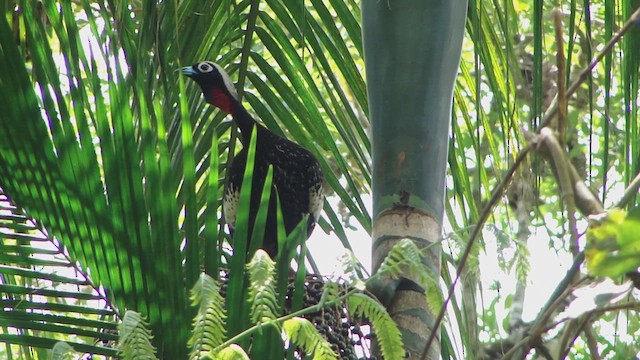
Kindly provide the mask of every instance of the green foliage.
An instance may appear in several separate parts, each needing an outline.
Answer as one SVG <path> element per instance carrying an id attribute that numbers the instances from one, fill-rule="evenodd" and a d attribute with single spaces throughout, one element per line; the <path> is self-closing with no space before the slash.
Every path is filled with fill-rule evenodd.
<path id="1" fill-rule="evenodd" d="M 360 3 L 353 1 L 255 1 L 233 2 L 13 1 L 9 0 L 0 19 L 0 186 L 11 202 L 0 210 L 1 295 L 5 305 L 0 332 L 0 357 L 34 357 L 64 337 L 77 351 L 114 356 L 113 349 L 93 344 L 94 339 L 113 341 L 116 321 L 125 309 L 136 309 L 152 323 L 155 345 L 168 358 L 185 358 L 191 320 L 187 295 L 203 267 L 215 277 L 229 239 L 220 211 L 219 200 L 227 164 L 238 147 L 237 132 L 223 116 L 203 103 L 198 87 L 188 82 L 183 90 L 175 69 L 205 58 L 216 61 L 229 70 L 249 108 L 267 127 L 308 147 L 320 158 L 329 186 L 341 202 L 338 208 L 327 206 L 318 226 L 350 247 L 346 228 L 353 224 L 370 232 L 372 223 L 362 195 L 371 189 L 371 149 L 366 89 L 363 74 Z M 483 203 L 524 144 L 522 129 L 530 130 L 553 95 L 555 43 L 549 13 L 560 4 L 563 11 L 567 74 L 571 81 L 637 7 L 638 0 L 618 2 L 606 0 L 560 2 L 496 1 L 469 1 L 466 37 L 454 97 L 446 197 L 446 231 L 465 234 L 476 225 Z M 566 143 L 581 175 L 606 204 L 617 202 L 620 189 L 628 185 L 639 169 L 638 74 L 640 29 L 636 26 L 592 73 L 569 102 Z M 483 282 L 468 285 L 482 290 L 475 299 L 485 299 L 489 326 L 474 330 L 473 317 L 465 317 L 464 305 L 476 310 L 455 294 L 449 306 L 458 324 L 443 326 L 443 353 L 449 340 L 448 356 L 461 359 L 475 353 L 481 338 L 503 338 L 504 288 L 496 289 Z M 549 168 L 532 159 L 527 165 L 534 174 L 530 188 L 521 193 L 532 195 L 529 230 L 562 253 L 567 246 L 567 222 Z M 607 221 L 589 246 L 604 275 L 611 276 L 633 267 L 634 260 L 615 258 L 635 246 L 617 233 L 625 218 Z M 491 224 L 509 240 L 499 250 L 525 264 L 527 253 L 513 235 L 522 229 L 507 202 L 493 209 Z M 602 358 L 636 356 L 638 345 L 624 336 L 596 335 Z M 637 312 L 608 313 L 595 324 L 593 334 L 604 334 L 613 327 L 629 334 L 637 334 Z M 592 357 L 582 342 L 567 356 L 571 359 Z M 249 313 L 242 298 L 230 306 Z M 444 268 L 456 263 L 456 246 L 451 246 L 451 260 Z M 517 276 L 522 280 L 525 268 L 517 267 Z M 480 272 L 479 280 L 495 277 Z M 391 274 L 401 276 L 400 265 Z M 637 194 L 627 204 L 637 204 Z"/>
<path id="2" fill-rule="evenodd" d="M 232 344 L 224 348 L 216 355 L 215 360 L 249 360 L 249 357 L 243 349 L 238 344 Z M 212 359 L 214 358 L 209 358 Z"/>
<path id="3" fill-rule="evenodd" d="M 585 253 L 589 273 L 594 276 L 605 276 L 615 278 L 640 268 L 640 208 L 636 207 L 628 212 L 620 209 L 609 210 L 604 216 L 596 220 L 592 220 L 587 233 L 587 245 Z"/>
<path id="4" fill-rule="evenodd" d="M 229 311 L 227 327 L 229 335 L 233 336 L 237 334 L 245 328 L 249 326 L 249 315 L 245 308 L 248 289 L 246 280 L 245 267 L 247 260 L 248 251 L 252 245 L 247 242 L 250 238 L 249 229 L 249 212 L 239 210 L 242 209 L 249 209 L 251 200 L 251 193 L 253 177 L 255 157 L 257 132 L 253 131 L 250 138 L 246 163 L 238 205 L 238 211 L 236 211 L 235 228 L 233 239 L 233 244 L 234 250 L 228 261 L 229 265 L 229 275 L 227 293 L 225 300 Z M 243 306 L 233 306 L 240 303 Z"/>
<path id="5" fill-rule="evenodd" d="M 216 281 L 205 273 L 201 273 L 198 281 L 191 291 L 192 306 L 198 307 L 198 311 L 193 321 L 193 331 L 189 340 L 189 345 L 192 349 L 190 355 L 190 359 L 197 359 L 204 354 L 211 352 L 217 347 L 222 344 L 226 337 L 226 312 L 224 306 L 224 299 L 220 294 L 220 290 Z"/>
<path id="6" fill-rule="evenodd" d="M 61 338 L 78 351 L 102 355 L 115 356 L 116 352 L 111 348 L 104 346 L 102 342 L 112 342 L 118 337 L 114 334 L 118 326 L 114 320 L 117 316 L 116 312 L 108 308 L 96 309 L 96 304 L 106 303 L 106 296 L 87 279 L 73 275 L 77 270 L 77 266 L 60 247 L 55 246 L 56 242 L 34 221 L 27 216 L 24 210 L 17 206 L 0 190 L 0 258 L 3 264 L 0 268 L 0 290 L 4 310 L 0 319 L 0 341 L 21 344 L 23 353 L 39 348 L 53 348 Z M 15 333 L 7 328 L 16 327 L 21 329 L 20 333 Z M 74 334 L 73 338 L 60 336 L 60 334 Z M 4 358 L 1 350 L 0 358 Z"/>
<path id="7" fill-rule="evenodd" d="M 70 257 L 67 263 L 98 289 L 105 289 L 97 301 L 110 304 L 115 311 L 134 308 L 148 319 L 155 335 L 154 344 L 168 358 L 185 358 L 191 322 L 187 296 L 203 267 L 210 276 L 218 273 L 227 256 L 228 234 L 220 214 L 220 196 L 228 164 L 239 146 L 237 130 L 216 111 L 206 105 L 197 86 L 186 82 L 173 70 L 200 60 L 215 60 L 230 71 L 249 110 L 269 128 L 309 148 L 320 160 L 329 184 L 343 201 L 351 217 L 369 230 L 371 220 L 359 193 L 370 188 L 369 143 L 362 121 L 366 122 L 366 91 L 360 70 L 359 42 L 345 41 L 347 34 L 360 35 L 357 3 L 327 4 L 320 2 L 308 6 L 274 1 L 232 3 L 225 1 L 137 2 L 133 4 L 109 1 L 75 2 L 66 0 L 59 2 L 8 1 L 0 18 L 0 165 L 0 187 L 34 219 L 49 241 Z M 45 348 L 53 346 L 55 334 L 81 333 L 86 351 L 113 355 L 113 350 L 92 344 L 93 339 L 112 336 L 100 329 L 116 324 L 105 321 L 89 330 L 68 315 L 72 330 L 62 327 L 50 317 L 44 319 L 29 309 L 29 321 L 20 325 L 26 335 L 6 334 L 5 342 Z M 340 215 L 328 206 L 318 228 L 334 232 L 349 247 Z M 246 313 L 242 296 L 233 287 L 229 316 L 235 318 L 234 308 Z M 33 289 L 18 274 L 11 293 L 19 297 Z M 47 280 L 50 267 L 31 272 L 30 278 Z M 242 278 L 245 262 L 238 260 L 233 272 Z M 30 337 L 33 324 L 51 331 Z M 23 259 L 21 265 L 28 268 L 37 266 Z M 250 322 L 239 321 L 239 330 L 245 328 Z"/>
<path id="8" fill-rule="evenodd" d="M 276 280 L 275 277 L 275 263 L 263 249 L 256 252 L 251 261 L 247 264 L 247 268 L 249 275 L 249 300 L 251 304 L 251 319 L 254 324 L 260 324 L 277 318 L 278 314 L 277 294 L 275 287 Z"/>
<path id="9" fill-rule="evenodd" d="M 393 246 L 393 247 L 381 265 L 378 271 L 379 275 L 383 276 L 387 275 L 393 278 L 398 278 L 408 273 L 419 273 L 421 269 L 422 258 L 422 254 L 414 242 L 409 239 L 403 239 Z"/>
<path id="10" fill-rule="evenodd" d="M 118 353 L 124 360 L 147 359 L 157 359 L 153 345 L 151 344 L 153 336 L 148 328 L 148 323 L 135 311 L 128 310 L 125 314 L 119 326 L 119 340 L 117 346 Z"/>
<path id="11" fill-rule="evenodd" d="M 287 339 L 291 341 L 291 343 L 303 349 L 308 354 L 312 354 L 314 360 L 338 359 L 337 355 L 333 352 L 329 343 L 321 335 L 311 322 L 303 318 L 295 317 L 284 321 L 282 326 Z"/>
<path id="12" fill-rule="evenodd" d="M 387 276 L 393 279 L 398 279 L 402 277 L 417 279 L 417 283 L 425 286 L 425 294 L 427 298 L 427 302 L 433 313 L 437 312 L 442 306 L 444 302 L 438 280 L 433 275 L 432 271 L 422 261 L 424 255 L 414 242 L 409 239 L 403 239 L 394 245 L 389 253 L 381 265 L 377 273 L 381 276 Z"/>
<path id="13" fill-rule="evenodd" d="M 362 316 L 368 319 L 371 323 L 375 334 L 383 355 L 385 359 L 402 359 L 405 355 L 405 351 L 403 347 L 403 343 L 400 331 L 386 310 L 381 304 L 371 297 L 363 294 L 353 294 L 348 297 L 348 306 L 349 314 L 354 317 Z"/>
<path id="14" fill-rule="evenodd" d="M 363 267 L 361 263 L 356 256 L 352 251 L 348 251 L 340 258 L 340 262 L 344 273 L 347 278 L 348 283 L 353 287 L 361 291 L 365 290 L 365 283 L 362 276 L 362 271 Z"/>
<path id="15" fill-rule="evenodd" d="M 70 360 L 74 359 L 75 351 L 69 344 L 63 341 L 60 341 L 54 345 L 51 351 L 50 360 Z"/>

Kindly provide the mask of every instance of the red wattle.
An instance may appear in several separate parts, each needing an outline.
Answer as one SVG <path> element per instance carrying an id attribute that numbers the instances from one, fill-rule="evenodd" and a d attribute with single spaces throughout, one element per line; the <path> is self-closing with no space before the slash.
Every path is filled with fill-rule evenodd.
<path id="1" fill-rule="evenodd" d="M 221 90 L 217 88 L 213 88 L 211 94 L 211 103 L 218 108 L 226 113 L 233 114 L 232 103 L 230 96 Z"/>

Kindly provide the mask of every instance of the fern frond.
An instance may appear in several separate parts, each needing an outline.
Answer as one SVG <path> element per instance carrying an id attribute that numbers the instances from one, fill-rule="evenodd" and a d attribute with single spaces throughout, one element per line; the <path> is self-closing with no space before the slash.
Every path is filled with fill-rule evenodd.
<path id="1" fill-rule="evenodd" d="M 402 277 L 412 279 L 425 288 L 426 299 L 432 313 L 439 311 L 444 302 L 443 297 L 438 278 L 434 276 L 433 271 L 422 262 L 423 255 L 421 251 L 411 239 L 403 239 L 394 245 L 382 264 L 378 272 L 382 276 L 388 276 L 393 279 L 398 279 Z"/>
<path id="2" fill-rule="evenodd" d="M 76 353 L 72 346 L 67 343 L 63 341 L 59 341 L 53 346 L 50 357 L 50 360 L 71 360 L 75 358 Z"/>
<path id="3" fill-rule="evenodd" d="M 353 317 L 366 317 L 371 323 L 382 353 L 385 359 L 400 359 L 406 356 L 400 331 L 386 310 L 381 304 L 371 297 L 358 293 L 354 293 L 347 298 L 349 315 Z"/>
<path id="4" fill-rule="evenodd" d="M 432 314 L 437 314 L 440 310 L 444 304 L 444 300 L 442 290 L 439 285 L 439 279 L 433 276 L 433 272 L 426 266 L 423 266 L 420 271 L 418 275 L 419 275 L 420 282 L 424 287 L 427 304 Z"/>
<path id="5" fill-rule="evenodd" d="M 418 274 L 422 265 L 422 254 L 420 250 L 412 240 L 404 238 L 394 245 L 381 265 L 378 271 L 379 275 L 385 275 L 395 279 L 399 278 L 408 273 Z"/>
<path id="6" fill-rule="evenodd" d="M 303 318 L 295 317 L 285 321 L 283 324 L 284 333 L 288 340 L 292 343 L 301 348 L 308 354 L 312 354 L 314 360 L 338 359 L 337 355 L 331 348 L 329 343 L 318 331 L 311 322 Z"/>
<path id="7" fill-rule="evenodd" d="M 359 271 L 362 265 L 353 252 L 349 250 L 343 255 L 339 258 L 341 266 L 343 270 L 344 275 L 349 283 L 351 287 L 352 287 L 361 291 L 365 290 L 365 282 L 361 275 Z"/>
<path id="8" fill-rule="evenodd" d="M 530 269 L 530 265 L 529 261 L 530 257 L 529 249 L 525 243 L 518 241 L 516 243 L 515 261 L 516 269 L 516 279 L 519 281 L 525 282 L 528 276 Z"/>
<path id="9" fill-rule="evenodd" d="M 235 344 L 231 344 L 231 345 L 223 349 L 216 355 L 215 360 L 250 360 L 249 356 L 246 353 L 239 345 Z"/>
<path id="10" fill-rule="evenodd" d="M 119 340 L 117 345 L 117 349 L 120 355 L 124 360 L 147 359 L 158 359 L 155 355 L 155 349 L 151 343 L 153 336 L 148 328 L 149 324 L 144 320 L 140 314 L 134 311 L 127 310 L 119 326 Z"/>
<path id="11" fill-rule="evenodd" d="M 191 291 L 192 306 L 198 306 L 198 312 L 195 317 L 193 323 L 193 331 L 188 343 L 192 348 L 190 359 L 198 359 L 206 353 L 211 351 L 222 343 L 226 337 L 225 325 L 226 321 L 226 313 L 224 307 L 225 302 L 219 291 L 219 287 L 216 280 L 204 273 L 202 273 Z"/>
<path id="12" fill-rule="evenodd" d="M 326 281 L 323 286 L 323 292 L 320 301 L 322 303 L 329 301 L 333 301 L 343 294 L 340 286 L 337 282 L 333 281 Z"/>
<path id="13" fill-rule="evenodd" d="M 249 275 L 249 297 L 251 304 L 251 320 L 257 324 L 263 323 L 277 318 L 278 314 L 276 285 L 275 274 L 275 263 L 264 250 L 260 249 L 256 251 L 251 261 L 247 264 L 247 268 Z"/>

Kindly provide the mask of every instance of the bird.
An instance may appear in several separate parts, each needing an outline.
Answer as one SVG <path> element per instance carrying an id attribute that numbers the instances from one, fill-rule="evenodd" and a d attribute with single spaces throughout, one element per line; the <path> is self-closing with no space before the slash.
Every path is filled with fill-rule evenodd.
<path id="1" fill-rule="evenodd" d="M 243 178 L 252 131 L 257 130 L 256 147 L 249 213 L 249 229 L 247 239 L 251 238 L 263 188 L 269 166 L 273 166 L 273 179 L 263 241 L 263 248 L 274 260 L 278 254 L 276 192 L 279 197 L 285 231 L 288 236 L 308 213 L 306 239 L 309 238 L 319 218 L 324 201 L 323 172 L 315 156 L 307 149 L 271 131 L 256 120 L 241 103 L 233 82 L 227 73 L 219 64 L 209 61 L 202 61 L 181 69 L 182 73 L 195 81 L 201 88 L 205 101 L 231 116 L 239 129 L 242 148 L 233 158 L 226 174 L 225 187 L 223 194 L 223 215 L 233 239 Z"/>

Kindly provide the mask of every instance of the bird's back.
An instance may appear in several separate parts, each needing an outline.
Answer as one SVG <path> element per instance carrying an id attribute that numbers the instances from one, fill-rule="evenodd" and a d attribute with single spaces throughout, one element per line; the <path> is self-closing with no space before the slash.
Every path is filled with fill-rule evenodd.
<path id="1" fill-rule="evenodd" d="M 269 166 L 273 166 L 273 183 L 263 243 L 263 248 L 274 258 L 277 253 L 277 225 L 275 193 L 277 188 L 286 233 L 290 234 L 302 219 L 304 214 L 309 214 L 307 229 L 307 237 L 311 234 L 316 222 L 323 203 L 323 178 L 321 169 L 313 154 L 306 149 L 288 140 L 269 132 L 266 128 L 259 127 L 258 142 L 256 150 L 252 187 L 248 233 L 250 238 L 259 206 L 261 196 Z M 226 221 L 233 227 L 235 223 L 239 197 L 239 191 L 241 187 L 248 153 L 245 146 L 235 157 L 232 161 L 225 188 L 224 211 Z"/>

